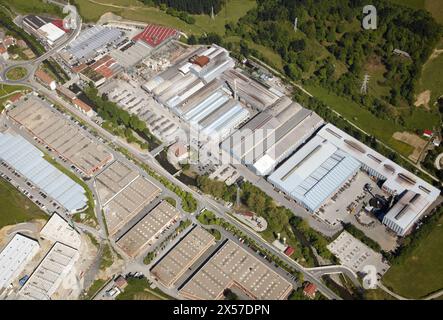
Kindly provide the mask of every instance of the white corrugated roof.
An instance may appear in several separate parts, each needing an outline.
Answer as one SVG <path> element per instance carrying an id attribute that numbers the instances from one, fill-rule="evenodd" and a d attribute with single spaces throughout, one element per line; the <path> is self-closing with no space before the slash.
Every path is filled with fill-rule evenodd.
<path id="1" fill-rule="evenodd" d="M 0 158 L 11 166 L 17 171 L 24 176 L 36 186 L 41 189 L 49 196 L 53 198 L 69 211 L 74 212 L 86 206 L 87 200 L 84 189 L 70 178 L 56 168 L 45 160 L 42 152 L 22 137 L 13 135 L 6 133 L 4 134 L 0 133 Z"/>
<path id="2" fill-rule="evenodd" d="M 48 23 L 39 28 L 39 32 L 40 32 L 45 35 L 45 36 L 49 41 L 54 42 L 61 38 L 65 33 L 64 31 L 53 24 L 52 23 Z"/>
<path id="3" fill-rule="evenodd" d="M 35 240 L 24 236 L 20 234 L 16 234 L 11 240 L 3 249 L 0 253 L 0 288 L 8 286 L 13 279 L 19 275 L 19 274 L 30 260 L 35 256 L 39 249 L 39 243 Z"/>

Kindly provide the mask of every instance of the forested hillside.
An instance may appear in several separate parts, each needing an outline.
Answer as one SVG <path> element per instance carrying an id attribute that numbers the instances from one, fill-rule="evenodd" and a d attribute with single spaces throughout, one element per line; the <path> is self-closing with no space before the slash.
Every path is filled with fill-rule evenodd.
<path id="1" fill-rule="evenodd" d="M 237 25 L 227 25 L 227 34 L 239 36 L 246 43 L 254 43 L 270 48 L 282 58 L 285 73 L 294 80 L 301 80 L 304 84 L 324 87 L 339 95 L 349 97 L 366 108 L 380 118 L 388 118 L 403 124 L 405 114 L 410 114 L 419 77 L 423 65 L 428 59 L 441 36 L 442 29 L 427 12 L 415 10 L 380 0 L 371 1 L 378 11 L 378 28 L 374 30 L 365 30 L 360 26 L 363 18 L 362 8 L 368 3 L 364 0 L 330 0 L 326 1 L 312 0 L 258 0 L 258 6 L 241 19 Z M 361 94 L 360 89 L 364 75 L 369 73 L 372 77 L 367 94 Z M 409 53 L 410 58 L 394 54 L 393 49 L 398 49 Z M 294 31 L 293 24 L 296 17 L 298 30 Z"/>
<path id="2" fill-rule="evenodd" d="M 213 6 L 214 14 L 219 12 L 223 6 L 226 0 L 140 0 L 147 4 L 153 3 L 156 5 L 165 4 L 169 7 L 181 11 L 185 11 L 189 13 L 196 14 L 210 14 Z"/>

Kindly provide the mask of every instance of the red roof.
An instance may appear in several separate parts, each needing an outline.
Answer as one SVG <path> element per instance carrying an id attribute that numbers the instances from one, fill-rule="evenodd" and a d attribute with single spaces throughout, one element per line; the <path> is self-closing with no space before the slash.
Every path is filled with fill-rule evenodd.
<path id="1" fill-rule="evenodd" d="M 100 59 L 90 66 L 91 70 L 92 69 L 101 75 L 106 78 L 109 78 L 113 76 L 114 72 L 114 71 L 109 68 L 113 66 L 113 65 L 117 63 L 111 56 L 107 55 Z"/>
<path id="2" fill-rule="evenodd" d="M 88 112 L 93 109 L 87 104 L 81 100 L 77 98 L 76 97 L 73 101 L 74 104 L 79 108 L 85 111 L 86 112 Z"/>
<path id="3" fill-rule="evenodd" d="M 289 246 L 285 249 L 284 254 L 287 254 L 285 255 L 290 256 L 295 252 L 294 248 L 293 248 L 290 246 Z"/>
<path id="4" fill-rule="evenodd" d="M 66 33 L 70 32 L 64 28 L 63 21 L 62 19 L 56 19 L 51 22 L 51 23 L 57 27 L 62 30 Z"/>
<path id="5" fill-rule="evenodd" d="M 310 283 L 306 285 L 303 291 L 304 291 L 305 294 L 310 297 L 314 297 L 317 290 L 317 286 L 315 284 L 311 283 Z"/>
<path id="6" fill-rule="evenodd" d="M 151 25 L 147 25 L 143 32 L 137 35 L 132 39 L 133 41 L 142 40 L 152 47 L 156 47 L 157 46 L 166 40 L 170 38 L 178 35 L 178 31 L 172 28 L 155 25 L 149 24 Z"/>
<path id="7" fill-rule="evenodd" d="M 424 134 L 427 135 L 431 136 L 432 134 L 433 136 L 433 131 L 429 130 L 424 130 Z"/>
<path id="8" fill-rule="evenodd" d="M 2 54 L 8 51 L 7 50 L 3 45 L 2 45 L 0 45 L 0 54 Z"/>
<path id="9" fill-rule="evenodd" d="M 17 93 L 13 95 L 13 96 L 8 99 L 11 103 L 15 103 L 16 102 L 21 98 L 23 94 L 21 93 Z"/>
<path id="10" fill-rule="evenodd" d="M 48 85 L 55 81 L 52 77 L 42 70 L 40 69 L 38 69 L 35 73 L 35 75 L 39 80 Z"/>

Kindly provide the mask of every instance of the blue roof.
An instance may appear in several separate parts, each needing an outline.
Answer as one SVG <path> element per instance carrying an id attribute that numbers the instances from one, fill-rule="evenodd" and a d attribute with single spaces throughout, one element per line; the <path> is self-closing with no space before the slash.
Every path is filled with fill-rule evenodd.
<path id="1" fill-rule="evenodd" d="M 324 202 L 328 198 L 360 168 L 361 163 L 345 152 L 335 147 L 331 144 L 316 137 L 302 148 L 289 159 L 269 177 L 270 181 L 286 193 L 312 211 L 317 210 Z"/>
<path id="2" fill-rule="evenodd" d="M 87 198 L 85 195 L 85 190 L 78 184 L 44 159 L 42 152 L 22 137 L 9 134 L 4 134 L 0 133 L 0 159 L 6 162 L 40 189 L 63 206 L 70 212 L 74 212 L 87 206 Z"/>

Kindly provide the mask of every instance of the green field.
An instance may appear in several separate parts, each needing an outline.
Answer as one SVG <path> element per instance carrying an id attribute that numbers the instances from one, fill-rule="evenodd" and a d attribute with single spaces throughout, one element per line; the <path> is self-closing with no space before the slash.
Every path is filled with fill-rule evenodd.
<path id="1" fill-rule="evenodd" d="M 443 72 L 442 74 L 443 66 L 443 52 L 436 57 L 431 59 L 424 65 L 418 87 L 417 93 L 420 93 L 426 90 L 430 90 L 431 92 L 430 107 L 432 107 L 437 99 L 443 95 Z M 437 50 L 442 50 L 443 46 L 443 38 L 437 46 Z"/>
<path id="2" fill-rule="evenodd" d="M 0 228 L 9 225 L 30 221 L 36 219 L 47 219 L 48 217 L 42 210 L 26 197 L 5 180 L 0 177 L 0 201 L 1 205 L 0 212 Z"/>
<path id="3" fill-rule="evenodd" d="M 18 12 L 25 14 L 42 14 L 54 16 L 61 16 L 61 10 L 58 6 L 45 3 L 41 0 L 14 0 L 10 1 L 0 0 L 0 3 L 4 2 Z"/>
<path id="4" fill-rule="evenodd" d="M 213 21 L 209 15 L 191 15 L 196 19 L 196 24 L 188 24 L 178 18 L 169 15 L 157 8 L 146 6 L 140 2 L 135 0 L 74 0 L 78 7 L 83 18 L 89 21 L 97 21 L 105 12 L 112 12 L 123 17 L 125 19 L 170 26 L 178 29 L 188 34 L 201 34 L 209 32 L 216 32 L 222 34 L 224 33 L 224 25 L 229 21 L 235 22 L 248 11 L 253 8 L 256 4 L 255 0 L 228 0 L 226 5 L 216 16 Z"/>
<path id="5" fill-rule="evenodd" d="M 399 124 L 387 119 L 379 119 L 369 111 L 360 106 L 356 103 L 345 98 L 337 96 L 320 87 L 307 86 L 306 89 L 317 98 L 322 101 L 335 110 L 348 120 L 355 124 L 365 131 L 373 135 L 378 139 L 382 141 L 406 157 L 413 152 L 413 147 L 409 145 L 394 139 L 392 136 L 394 132 L 406 130 Z"/>
<path id="6" fill-rule="evenodd" d="M 4 104 L 8 99 L 19 91 L 24 91 L 28 88 L 22 86 L 8 85 L 0 84 L 0 112 L 3 110 L 4 106 Z"/>
<path id="7" fill-rule="evenodd" d="M 23 78 L 27 75 L 27 71 L 25 68 L 21 67 L 16 67 L 11 69 L 6 73 L 6 77 L 10 80 L 19 80 Z"/>
<path id="8" fill-rule="evenodd" d="M 158 289 L 159 288 L 153 289 L 150 288 L 150 284 L 146 278 L 139 279 L 131 278 L 127 280 L 128 284 L 127 286 L 121 294 L 117 296 L 116 300 L 173 300 L 173 298 L 168 296 Z"/>
<path id="9" fill-rule="evenodd" d="M 429 235 L 420 240 L 418 247 L 407 256 L 403 264 L 393 265 L 388 271 L 383 278 L 383 283 L 397 293 L 408 298 L 420 298 L 443 288 L 443 221 L 443 215 Z"/>

